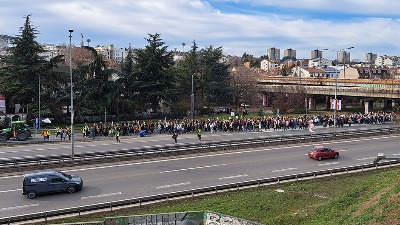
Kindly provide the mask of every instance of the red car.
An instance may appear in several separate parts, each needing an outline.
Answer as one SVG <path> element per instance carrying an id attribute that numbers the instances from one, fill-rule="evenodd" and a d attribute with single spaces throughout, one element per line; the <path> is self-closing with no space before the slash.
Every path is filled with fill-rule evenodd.
<path id="1" fill-rule="evenodd" d="M 325 158 L 335 158 L 335 159 L 339 157 L 339 152 L 336 151 L 325 146 L 315 146 L 308 150 L 308 156 L 311 158 L 319 160 L 319 161 Z"/>

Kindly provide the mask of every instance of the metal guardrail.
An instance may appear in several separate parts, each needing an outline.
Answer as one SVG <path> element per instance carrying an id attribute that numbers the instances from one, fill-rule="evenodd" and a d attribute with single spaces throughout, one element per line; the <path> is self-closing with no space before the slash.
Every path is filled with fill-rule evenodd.
<path id="1" fill-rule="evenodd" d="M 203 143 L 189 144 L 180 144 L 160 146 L 131 148 L 133 149 L 114 150 L 101 152 L 88 152 L 79 154 L 75 154 L 74 160 L 71 160 L 71 156 L 68 154 L 56 155 L 41 155 L 22 157 L 0 158 L 0 170 L 14 169 L 23 167 L 53 165 L 68 163 L 76 163 L 102 161 L 114 159 L 148 155 L 151 154 L 161 154 L 177 152 L 208 150 L 221 148 L 226 149 L 251 147 L 260 146 L 276 145 L 302 143 L 316 141 L 361 137 L 376 135 L 384 135 L 393 133 L 399 131 L 395 128 L 381 128 L 379 129 L 362 130 L 352 131 L 344 131 L 333 133 L 328 133 L 299 135 L 275 137 L 255 138 L 244 139 L 224 141 L 216 141 Z"/>
<path id="2" fill-rule="evenodd" d="M 47 221 L 49 218 L 59 216 L 70 216 L 79 215 L 82 213 L 88 213 L 101 210 L 113 210 L 113 207 L 134 206 L 141 206 L 141 204 L 148 204 L 160 201 L 165 201 L 176 198 L 183 198 L 194 197 L 198 195 L 210 194 L 224 191 L 237 190 L 244 188 L 254 187 L 263 185 L 278 184 L 282 182 L 292 182 L 300 180 L 322 178 L 322 177 L 338 175 L 351 172 L 361 172 L 365 170 L 370 170 L 395 166 L 400 166 L 400 160 L 395 160 L 391 161 L 387 161 L 378 163 L 372 163 L 360 165 L 316 171 L 307 172 L 295 174 L 252 180 L 242 182 L 232 183 L 206 187 L 202 188 L 185 190 L 155 195 L 122 200 L 108 202 L 76 207 L 61 209 L 40 212 L 36 213 L 0 218 L 0 224 L 9 224 L 24 221 L 40 220 Z"/>

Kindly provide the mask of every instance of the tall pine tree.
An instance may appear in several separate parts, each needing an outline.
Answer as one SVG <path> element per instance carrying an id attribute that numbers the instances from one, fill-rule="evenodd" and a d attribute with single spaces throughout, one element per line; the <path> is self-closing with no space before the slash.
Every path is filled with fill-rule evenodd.
<path id="1" fill-rule="evenodd" d="M 121 108 L 123 108 L 125 114 L 133 115 L 137 107 L 138 97 L 138 90 L 135 84 L 137 80 L 135 76 L 134 69 L 134 61 L 133 50 L 131 46 L 129 46 L 128 52 L 126 56 L 121 64 L 121 73 L 119 78 L 116 82 L 120 92 L 124 97 L 120 103 Z"/>
<path id="2" fill-rule="evenodd" d="M 168 106 L 173 97 L 171 90 L 175 88 L 173 86 L 174 82 L 172 74 L 174 64 L 172 54 L 171 52 L 167 51 L 167 47 L 160 37 L 160 34 L 156 33 L 157 34 L 150 34 L 147 39 L 148 45 L 143 49 L 138 49 L 134 58 L 135 60 L 135 82 L 138 92 L 139 107 L 144 110 L 149 109 L 153 110 L 154 112 L 158 112 L 164 105 Z"/>
<path id="3" fill-rule="evenodd" d="M 38 98 L 38 84 L 39 76 L 47 69 L 45 60 L 39 54 L 44 52 L 43 47 L 36 41 L 37 31 L 35 27 L 31 25 L 30 15 L 25 17 L 25 22 L 24 26 L 20 28 L 20 34 L 10 40 L 12 45 L 10 49 L 10 55 L 6 60 L 6 66 L 0 72 L 0 87 L 1 93 L 5 96 L 8 101 L 8 107 L 13 108 L 15 104 L 20 104 L 24 107 L 27 107 L 31 109 L 37 109 L 37 101 L 34 100 Z"/>
<path id="4" fill-rule="evenodd" d="M 223 56 L 222 51 L 222 47 L 215 48 L 211 46 L 207 48 L 200 51 L 200 60 L 199 58 L 200 71 L 198 76 L 200 76 L 200 87 L 201 95 L 205 105 L 212 106 L 225 106 L 232 101 L 232 91 L 230 87 L 230 78 L 228 69 L 228 65 L 220 62 L 220 60 Z"/>

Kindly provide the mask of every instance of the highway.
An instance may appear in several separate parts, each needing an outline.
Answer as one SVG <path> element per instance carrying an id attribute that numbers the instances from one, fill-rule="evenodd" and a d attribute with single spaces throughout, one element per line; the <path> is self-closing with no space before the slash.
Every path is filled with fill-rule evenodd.
<path id="1" fill-rule="evenodd" d="M 21 194 L 22 174 L 3 174 L 0 178 L 0 218 L 11 216 L 92 204 L 138 197 L 229 183 L 311 171 L 361 164 L 370 163 L 382 152 L 389 156 L 400 156 L 399 144 L 400 140 L 399 136 L 393 135 L 371 137 L 292 145 L 257 148 L 197 155 L 184 155 L 173 157 L 130 162 L 122 162 L 118 164 L 109 164 L 67 169 L 63 169 L 64 172 L 79 175 L 84 179 L 84 186 L 83 190 L 73 194 L 57 194 L 41 196 L 31 200 Z M 311 159 L 306 155 L 307 149 L 316 144 L 326 145 L 340 151 L 340 156 L 337 160 L 333 159 L 318 161 Z M 169 135 L 167 142 L 171 142 Z"/>

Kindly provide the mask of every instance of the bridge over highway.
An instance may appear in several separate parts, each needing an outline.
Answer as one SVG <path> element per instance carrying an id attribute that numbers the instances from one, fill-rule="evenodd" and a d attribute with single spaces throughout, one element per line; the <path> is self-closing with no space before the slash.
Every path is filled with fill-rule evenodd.
<path id="1" fill-rule="evenodd" d="M 269 93 L 304 93 L 309 95 L 311 103 L 313 96 L 321 95 L 333 98 L 336 88 L 338 99 L 345 96 L 354 97 L 358 97 L 364 100 L 366 112 L 372 111 L 373 100 L 380 99 L 385 100 L 385 105 L 389 106 L 394 105 L 395 102 L 400 100 L 400 80 L 394 79 L 387 80 L 373 79 L 347 79 L 323 78 L 319 77 L 313 78 L 285 77 L 266 77 L 268 78 L 259 79 L 257 83 L 260 87 L 260 91 L 266 95 Z M 311 106 L 316 104 L 310 104 Z"/>

